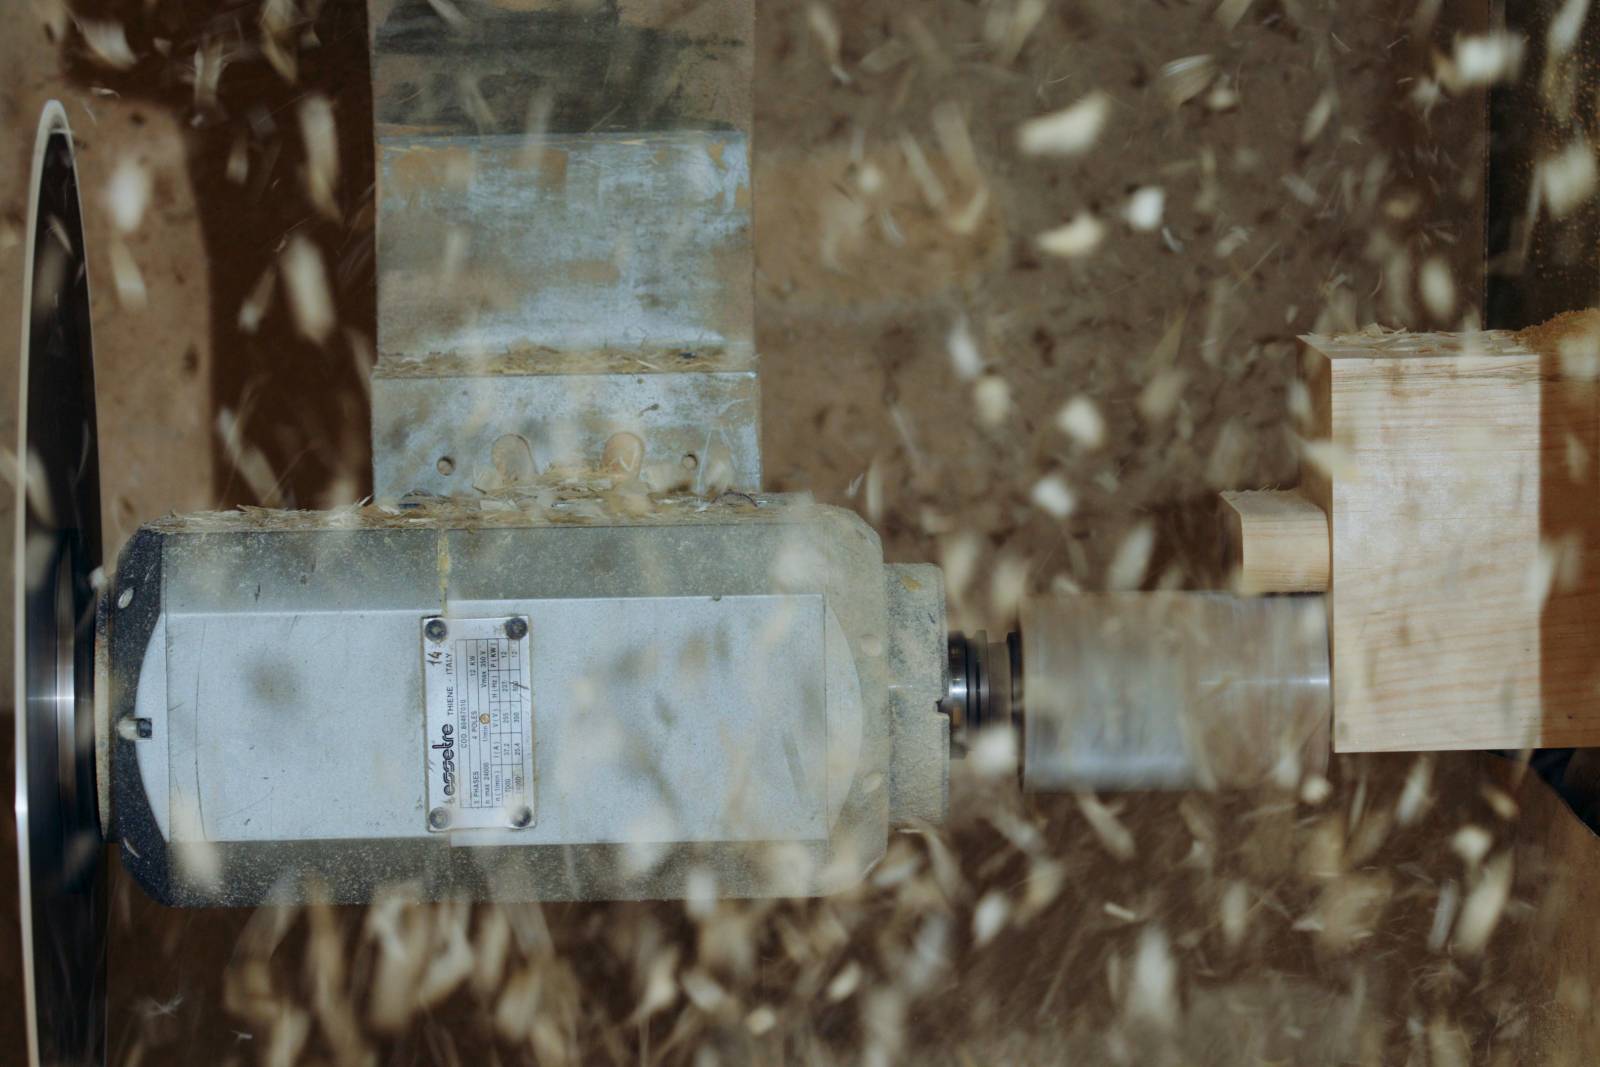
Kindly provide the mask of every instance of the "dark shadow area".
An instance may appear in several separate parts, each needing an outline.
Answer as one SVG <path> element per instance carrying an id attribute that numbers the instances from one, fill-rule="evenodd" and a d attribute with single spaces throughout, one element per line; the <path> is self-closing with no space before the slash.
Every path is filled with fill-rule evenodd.
<path id="1" fill-rule="evenodd" d="M 1600 395 L 1595 381 L 1564 366 L 1563 350 L 1600 344 L 1600 314 L 1571 312 L 1521 334 L 1540 356 L 1539 481 L 1541 564 L 1550 568 L 1550 588 L 1539 619 L 1542 734 L 1548 743 L 1591 738 L 1600 705 L 1600 569 L 1595 562 L 1600 546 L 1600 500 L 1594 492 L 1592 458 L 1600 454 Z M 1593 772 L 1592 749 L 1551 748 L 1532 753 L 1532 765 L 1592 829 L 1600 812 L 1600 781 Z"/>
<path id="2" fill-rule="evenodd" d="M 1539 184 L 1539 162 L 1581 137 L 1592 141 L 1596 130 L 1593 108 L 1580 106 L 1568 115 L 1551 106 L 1551 96 L 1570 92 L 1572 99 L 1589 102 L 1600 88 L 1600 40 L 1594 11 L 1589 12 L 1574 52 L 1557 71 L 1547 71 L 1549 26 L 1563 5 L 1553 0 L 1495 5 L 1509 30 L 1522 32 L 1528 41 L 1520 79 L 1491 91 L 1486 230 L 1488 265 L 1485 325 L 1497 329 L 1526 329 L 1560 314 L 1593 306 L 1600 297 L 1600 209 L 1589 199 L 1564 218 L 1552 219 Z M 1546 538 L 1557 538 L 1585 524 L 1572 510 L 1574 502 L 1593 501 L 1593 489 L 1576 484 L 1567 466 L 1567 439 L 1574 433 L 1592 457 L 1597 442 L 1593 388 L 1560 383 L 1559 357 L 1554 352 L 1543 355 L 1544 405 L 1541 414 L 1541 530 Z M 1541 621 L 1547 728 L 1558 732 L 1574 701 L 1596 701 L 1592 665 L 1583 661 L 1596 650 L 1600 627 L 1594 577 L 1585 574 L 1576 592 L 1553 596 Z M 1531 764 L 1591 828 L 1600 827 L 1600 778 L 1586 769 L 1595 763 L 1589 750 L 1547 749 L 1533 752 Z M 1592 557 L 1600 544 L 1590 537 L 1581 550 Z M 1571 685 L 1591 684 L 1588 694 L 1563 692 Z M 1569 670 L 1560 661 L 1574 657 Z"/>
<path id="3" fill-rule="evenodd" d="M 1560 0 L 1537 0 L 1524 3 L 1497 4 L 1508 30 L 1524 33 L 1527 42 L 1519 79 L 1491 90 L 1486 229 L 1488 261 L 1486 327 L 1518 330 L 1544 321 L 1561 312 L 1594 306 L 1600 294 L 1600 210 L 1590 197 L 1564 218 L 1552 218 L 1542 194 L 1535 200 L 1539 162 L 1585 136 L 1593 147 L 1599 126 L 1592 103 L 1600 84 L 1600 17 L 1591 9 L 1574 50 L 1556 72 L 1547 72 L 1547 42 L 1551 21 L 1563 6 Z M 1554 101 L 1564 97 L 1579 103 L 1567 115 Z"/>
<path id="4" fill-rule="evenodd" d="M 217 507 L 266 503 L 309 508 L 349 502 L 370 492 L 369 416 L 366 383 L 375 332 L 372 106 L 365 5 L 356 1 L 311 5 L 315 14 L 278 29 L 279 42 L 267 45 L 260 2 L 94 2 L 77 5 L 79 19 L 121 23 L 137 62 L 126 70 L 112 69 L 92 58 L 81 35 L 69 35 L 62 54 L 72 80 L 168 110 L 186 127 L 185 151 L 204 243 L 211 315 L 210 410 L 206 419 L 218 459 L 213 493 Z M 146 898 L 110 854 L 107 1046 L 109 1063 L 214 1061 L 236 1047 L 251 1062 L 260 1054 L 229 1012 L 225 988 L 220 981 L 251 913 L 245 910 L 171 911 Z M 308 238 L 321 253 L 338 326 L 321 345 L 298 332 L 283 277 L 281 253 L 295 234 Z M 307 149 L 299 112 L 304 100 L 319 94 L 331 103 L 338 154 L 333 216 L 317 208 L 306 190 Z M 239 460 L 255 451 L 265 460 L 268 492 L 241 473 Z M 225 411 L 238 421 L 236 444 L 231 448 L 216 427 Z M 253 330 L 241 323 L 241 307 L 264 304 L 265 310 Z M 88 125 L 77 132 L 81 141 L 96 136 Z"/>
<path id="5" fill-rule="evenodd" d="M 174 2 L 103 2 L 78 5 L 78 17 L 122 24 L 136 63 L 122 71 L 95 61 L 81 35 L 68 37 L 64 59 L 72 80 L 171 110 L 188 127 L 185 148 L 206 250 L 212 330 L 210 423 L 219 453 L 214 497 L 218 506 L 274 503 L 291 508 L 347 503 L 370 491 L 370 421 L 364 385 L 375 333 L 372 106 L 365 5 L 335 2 L 269 31 L 260 3 Z M 321 345 L 301 335 L 290 312 L 281 256 L 296 235 L 307 237 L 321 253 L 338 326 Z M 334 217 L 317 208 L 306 190 L 307 151 L 300 110 L 305 100 L 318 94 L 331 101 L 338 152 L 338 182 L 333 191 Z M 267 479 L 242 477 L 240 457 L 254 449 L 266 460 Z M 224 411 L 238 421 L 237 445 L 229 448 L 215 428 Z M 253 330 L 240 321 L 246 304 L 265 308 Z"/>

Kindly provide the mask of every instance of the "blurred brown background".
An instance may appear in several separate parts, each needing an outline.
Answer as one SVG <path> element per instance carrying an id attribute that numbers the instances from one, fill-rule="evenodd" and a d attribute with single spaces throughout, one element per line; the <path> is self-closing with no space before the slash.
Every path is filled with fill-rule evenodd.
<path id="1" fill-rule="evenodd" d="M 1482 323 L 1490 296 L 1497 322 L 1560 309 L 1593 287 L 1569 236 L 1488 227 L 1485 203 L 1517 205 L 1542 137 L 1560 138 L 1577 118 L 1517 126 L 1525 136 L 1496 148 L 1503 179 L 1486 183 L 1490 151 L 1486 94 L 1440 90 L 1433 79 L 1456 34 L 1484 30 L 1493 16 L 1485 4 L 1053 2 L 1016 48 L 1006 36 L 1007 2 L 863 0 L 834 6 L 843 79 L 832 72 L 806 3 L 760 3 L 755 61 L 757 311 L 768 485 L 862 510 L 882 533 L 889 559 L 942 561 L 953 570 L 954 623 L 1001 625 L 1020 588 L 1097 588 L 1122 538 L 1148 522 L 1159 538 L 1147 584 L 1196 585 L 1218 580 L 1209 508 L 1216 489 L 1294 484 L 1297 474 L 1290 409 L 1299 333 L 1367 324 L 1449 328 Z M 145 519 L 168 511 L 261 502 L 239 464 L 264 461 L 288 506 L 347 504 L 371 490 L 363 377 L 373 338 L 370 93 L 364 5 L 156 2 L 82 4 L 20 1 L 0 45 L 3 121 L 15 148 L 0 171 L 0 337 L 17 337 L 27 151 L 42 100 L 62 97 L 75 130 L 90 247 L 108 551 Z M 1567 813 L 1533 789 L 1516 831 L 1519 891 L 1533 900 L 1491 956 L 1418 991 L 1430 912 L 1419 905 L 1339 959 L 1285 942 L 1213 973 L 1203 996 L 1242 1004 L 1266 1056 L 1335 1001 L 1378 1030 L 1379 1061 L 1412 1046 L 1437 1065 L 1570 1049 L 1583 1063 L 1593 1031 L 1569 1028 L 1587 994 L 1557 1013 L 1557 973 L 1591 982 L 1593 844 Z M 1109 899 L 1179 917 L 1210 908 L 1213 889 L 1174 873 L 1184 853 L 1178 798 L 1133 798 L 1123 816 L 1154 846 L 1109 876 L 1068 801 L 1039 807 L 1082 876 L 1032 938 L 976 963 L 963 981 L 1000 989 L 1007 1010 L 974 1016 L 958 1041 L 931 1023 L 919 1039 L 1027 1062 L 1064 1050 L 1041 1020 L 1091 1001 L 1122 929 L 1103 908 Z M 113 915 L 111 1048 L 115 1062 L 257 1062 L 269 1035 L 219 1009 L 220 981 L 248 915 L 164 912 L 118 882 Z M 909 209 L 896 236 L 872 226 L 839 230 L 836 189 L 869 160 L 907 188 L 900 138 L 934 146 L 954 115 L 969 134 L 988 206 L 966 233 Z M 1403 884 L 1445 880 L 1454 816 L 1483 820 L 1478 784 L 1503 772 L 1486 758 L 1440 759 L 1437 823 L 1380 842 L 1360 862 Z M 327 261 L 343 329 L 323 348 L 296 335 L 273 269 L 287 237 L 312 236 Z M 1111 119 L 1093 152 L 1064 162 L 1025 157 L 1014 148 L 1017 125 L 1095 89 L 1110 95 Z M 1214 811 L 1254 877 L 1285 880 L 1311 829 L 1305 818 L 1218 803 Z M 339 148 L 338 222 L 317 214 L 305 194 L 297 104 L 309 93 L 331 100 Z M 1071 262 L 1041 254 L 1033 238 L 1089 209 L 1110 222 L 1097 253 Z M 549 908 L 557 942 L 577 950 L 642 909 Z M 150 177 L 150 204 L 132 233 L 116 232 L 105 191 L 129 160 Z M 1341 762 L 1332 808 L 1368 788 L 1393 800 L 1409 761 Z M 951 364 L 950 336 L 966 329 L 1007 403 L 986 409 Z M 1223 1062 L 1245 1039 L 1214 1019 L 1195 1005 L 1195 1062 Z M 1082 394 L 1105 423 L 1103 446 L 1078 445 L 1057 426 L 1057 412 Z M 1118 218 L 1128 194 L 1149 185 L 1165 193 L 1160 226 L 1137 233 Z M 1536 49 L 1494 106 L 1516 117 L 1541 99 Z M 289 12 L 293 80 L 261 46 L 264 9 Z M 112 62 L 85 43 L 82 23 L 124 25 L 134 62 Z M 1522 983 L 1538 1003 L 1513 1035 L 1483 1007 Z M 385 1063 L 446 1062 L 437 1038 L 412 1035 L 385 1047 Z M 1030 501 L 1037 480 L 1053 473 L 1071 489 L 1076 507 L 1063 520 Z M 1458 1060 L 1429 1033 L 1440 1016 L 1480 1039 Z M 1339 1062 L 1351 1047 L 1332 1034 L 1304 1062 Z M 11 379 L 0 374 L 0 435 L 14 431 Z M 109 255 L 122 243 L 139 282 L 118 284 Z M 1562 278 L 1563 294 L 1541 303 L 1529 272 Z M 1196 57 L 1208 75 L 1197 90 L 1168 64 Z M 1555 4 L 1520 11 L 1536 41 Z M 947 175 L 952 200 L 975 195 L 972 178 Z M 977 995 L 955 981 L 942 1003 L 970 1003 Z M 622 972 L 594 961 L 588 978 L 603 984 Z M 1448 279 L 1447 303 L 1418 279 Z M 0 1048 L 19 1048 L 13 1018 Z M 1302 885 L 1274 904 L 1288 913 Z"/>

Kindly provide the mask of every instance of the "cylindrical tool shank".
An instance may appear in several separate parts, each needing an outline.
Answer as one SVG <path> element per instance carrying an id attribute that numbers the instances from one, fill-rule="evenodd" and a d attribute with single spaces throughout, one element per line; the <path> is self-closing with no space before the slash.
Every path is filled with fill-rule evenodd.
<path id="1" fill-rule="evenodd" d="M 1274 780 L 1289 784 L 1325 763 L 1331 710 L 1329 657 L 1325 608 L 1321 596 L 1248 598 L 1202 593 L 1128 593 L 1072 596 L 1029 602 L 1022 611 L 1023 669 L 1025 675 L 1024 784 L 1030 790 L 1253 787 Z"/>

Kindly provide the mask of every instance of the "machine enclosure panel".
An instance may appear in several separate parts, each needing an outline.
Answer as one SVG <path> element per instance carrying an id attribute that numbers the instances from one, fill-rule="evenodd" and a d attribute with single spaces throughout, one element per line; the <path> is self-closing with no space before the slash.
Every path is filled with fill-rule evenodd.
<path id="1" fill-rule="evenodd" d="M 691 869 L 709 871 L 723 895 L 809 895 L 851 884 L 883 852 L 889 823 L 890 705 L 888 595 L 877 537 L 854 515 L 793 498 L 729 504 L 660 505 L 650 521 L 529 509 L 510 515 L 449 506 L 358 519 L 254 514 L 185 517 L 142 528 L 122 556 L 109 610 L 112 833 L 123 842 L 125 864 L 157 898 L 180 904 L 246 904 L 321 895 L 355 902 L 398 882 L 425 898 L 590 899 L 680 896 Z M 531 827 L 429 833 L 419 621 L 434 614 L 464 618 L 523 615 L 530 621 L 537 818 Z"/>
<path id="2" fill-rule="evenodd" d="M 530 620 L 537 820 L 534 826 L 475 839 L 488 843 L 566 844 L 740 840 L 818 840 L 826 837 L 826 721 L 822 597 L 804 596 L 691 597 L 475 602 L 472 615 L 525 614 Z M 418 611 L 348 613 L 169 614 L 166 621 L 166 693 L 138 711 L 157 735 L 135 749 L 149 752 L 167 741 L 172 839 L 220 842 L 422 837 L 429 833 L 425 770 L 435 738 L 425 737 Z M 836 688 L 842 707 L 855 704 L 847 677 Z M 156 772 L 140 768 L 148 790 L 160 788 Z"/>

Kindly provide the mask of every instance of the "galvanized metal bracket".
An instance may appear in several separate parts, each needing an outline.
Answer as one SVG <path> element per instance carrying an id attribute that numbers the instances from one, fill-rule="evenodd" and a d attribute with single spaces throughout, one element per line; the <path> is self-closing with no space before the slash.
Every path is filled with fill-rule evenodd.
<path id="1" fill-rule="evenodd" d="M 415 491 L 444 496 L 492 495 L 554 474 L 635 478 L 652 491 L 758 490 L 761 476 L 758 386 L 752 308 L 749 57 L 752 26 L 751 0 L 713 0 L 686 14 L 663 13 L 656 3 L 626 0 L 575 9 L 480 2 L 457 4 L 461 16 L 448 24 L 426 0 L 370 0 L 378 173 L 378 357 L 372 392 L 375 495 L 389 501 Z"/>

